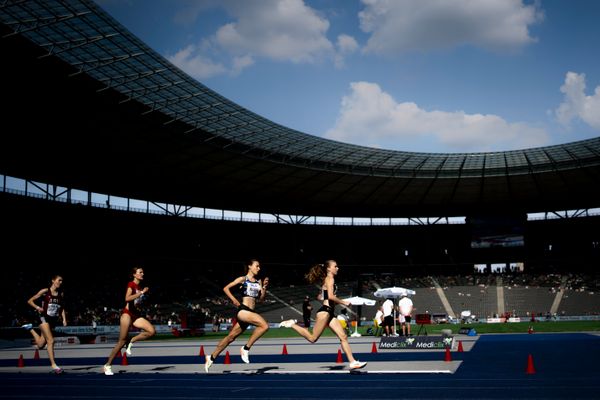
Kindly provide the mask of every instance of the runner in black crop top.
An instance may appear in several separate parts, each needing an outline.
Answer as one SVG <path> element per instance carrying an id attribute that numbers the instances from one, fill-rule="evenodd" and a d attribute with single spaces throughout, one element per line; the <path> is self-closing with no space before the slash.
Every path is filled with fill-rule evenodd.
<path id="1" fill-rule="evenodd" d="M 257 279 L 261 266 L 257 260 L 252 259 L 246 265 L 246 275 L 238 278 L 231 282 L 223 288 L 224 292 L 231 301 L 237 308 L 236 317 L 236 322 L 227 336 L 219 342 L 212 354 L 206 356 L 205 367 L 207 373 L 214 361 L 222 351 L 251 325 L 256 327 L 245 346 L 240 348 L 240 352 L 242 359 L 245 363 L 249 363 L 249 351 L 252 346 L 269 328 L 267 323 L 262 316 L 255 312 L 256 301 L 264 301 L 269 280 L 266 276 L 263 280 Z M 231 290 L 236 288 L 240 291 L 241 302 L 232 294 Z"/>
<path id="2" fill-rule="evenodd" d="M 321 289 L 321 297 L 323 300 L 323 304 L 317 311 L 317 313 L 322 312 L 326 312 L 329 314 L 329 318 L 331 319 L 335 318 L 335 303 L 331 304 L 329 300 L 329 292 L 324 285 Z M 336 297 L 337 291 L 337 286 L 334 282 L 333 287 L 333 297 Z"/>
<path id="3" fill-rule="evenodd" d="M 321 289 L 321 296 L 323 300 L 328 300 L 329 298 L 328 291 L 324 285 Z M 334 283 L 333 286 L 333 296 L 336 296 L 337 292 L 337 284 Z"/>
<path id="4" fill-rule="evenodd" d="M 28 300 L 28 304 L 34 308 L 40 315 L 40 321 L 39 328 L 42 334 L 40 335 L 34 330 L 32 324 L 27 324 L 22 327 L 29 329 L 35 341 L 38 348 L 42 349 L 44 345 L 48 344 L 47 348 L 48 356 L 53 372 L 59 374 L 64 371 L 56 365 L 54 354 L 54 340 L 52 331 L 59 323 L 65 327 L 67 323 L 65 312 L 63 293 L 61 289 L 63 278 L 59 275 L 55 275 L 52 279 L 51 287 L 42 289 L 35 295 Z M 34 302 L 42 297 L 42 307 Z"/>
<path id="5" fill-rule="evenodd" d="M 334 260 L 329 260 L 323 264 L 318 264 L 312 267 L 307 276 L 309 283 L 322 283 L 321 289 L 323 304 L 316 314 L 316 321 L 312 333 L 305 327 L 301 327 L 296 324 L 297 321 L 293 319 L 281 322 L 279 327 L 289 327 L 293 329 L 310 342 L 313 343 L 319 339 L 326 327 L 328 327 L 337 335 L 340 340 L 341 345 L 350 363 L 349 366 L 350 370 L 362 368 L 366 366 L 366 362 L 361 362 L 354 359 L 346 334 L 338 319 L 334 318 L 334 310 L 336 302 L 337 303 L 347 306 L 351 304 L 337 297 L 337 287 L 335 283 L 335 278 L 339 268 Z"/>
<path id="6" fill-rule="evenodd" d="M 260 281 L 256 280 L 252 281 L 247 275 L 245 278 L 240 287 L 239 286 L 241 293 L 242 297 L 250 297 L 255 299 L 259 299 L 261 295 L 262 289 L 262 285 Z"/>

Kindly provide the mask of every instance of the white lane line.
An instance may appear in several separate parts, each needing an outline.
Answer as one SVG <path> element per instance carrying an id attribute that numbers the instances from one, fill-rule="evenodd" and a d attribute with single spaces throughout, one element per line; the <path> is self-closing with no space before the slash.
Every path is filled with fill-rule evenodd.
<path id="1" fill-rule="evenodd" d="M 238 374 L 308 374 L 425 374 L 449 374 L 454 373 L 450 370 L 382 370 L 368 371 L 370 370 L 362 371 L 339 370 L 329 371 L 308 371 L 310 370 L 302 371 L 280 371 L 276 370 L 260 371 L 230 371 L 227 373 Z"/>

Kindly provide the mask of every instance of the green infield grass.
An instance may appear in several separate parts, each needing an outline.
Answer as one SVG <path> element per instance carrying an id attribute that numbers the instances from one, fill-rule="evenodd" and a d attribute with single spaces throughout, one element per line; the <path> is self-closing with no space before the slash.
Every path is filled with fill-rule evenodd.
<path id="1" fill-rule="evenodd" d="M 494 323 L 452 324 L 440 324 L 424 325 L 421 335 L 425 332 L 429 335 L 440 335 L 443 329 L 447 329 L 451 330 L 453 334 L 457 334 L 460 328 L 473 328 L 477 334 L 500 333 L 528 333 L 529 328 L 532 327 L 534 333 L 549 332 L 577 332 L 600 331 L 600 321 L 547 321 L 542 322 Z M 300 337 L 294 330 L 287 328 L 272 328 L 262 337 L 267 338 L 277 338 Z M 212 340 L 219 339 L 227 335 L 227 331 L 216 332 L 207 332 L 198 336 L 185 336 L 184 339 L 203 340 Z M 169 334 L 153 337 L 158 340 L 174 339 L 176 336 Z M 369 327 L 361 327 L 357 330 L 365 337 L 369 337 L 366 332 Z M 322 337 L 335 336 L 330 329 L 326 329 Z M 411 325 L 413 335 L 416 335 L 419 329 L 418 325 Z M 250 330 L 240 336 L 240 338 L 246 337 L 250 335 Z"/>

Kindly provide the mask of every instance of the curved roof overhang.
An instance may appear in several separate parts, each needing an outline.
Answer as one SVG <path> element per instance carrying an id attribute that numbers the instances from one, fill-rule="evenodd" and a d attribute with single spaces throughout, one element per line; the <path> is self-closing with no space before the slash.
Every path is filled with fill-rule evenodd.
<path id="1" fill-rule="evenodd" d="M 596 207 L 600 204 L 600 138 L 547 147 L 492 153 L 419 153 L 376 149 L 331 141 L 286 128 L 253 113 L 228 100 L 186 75 L 135 37 L 89 0 L 49 1 L 4 2 L 0 6 L 3 103 L 4 131 L 0 148 L 0 173 L 113 195 L 201 207 L 285 214 L 369 217 L 444 216 L 507 212 L 516 213 Z"/>

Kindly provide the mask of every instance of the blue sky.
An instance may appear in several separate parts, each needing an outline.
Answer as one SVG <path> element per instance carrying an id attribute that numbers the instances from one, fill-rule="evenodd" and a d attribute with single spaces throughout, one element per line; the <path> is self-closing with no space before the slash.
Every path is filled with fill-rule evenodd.
<path id="1" fill-rule="evenodd" d="M 523 1 L 519 0 L 139 0 L 100 0 L 99 4 L 132 32 L 161 54 L 202 83 L 244 107 L 282 125 L 310 134 L 359 145 L 420 152 L 467 152 L 508 150 L 557 144 L 594 137 L 600 134 L 600 1 L 584 0 Z"/>

